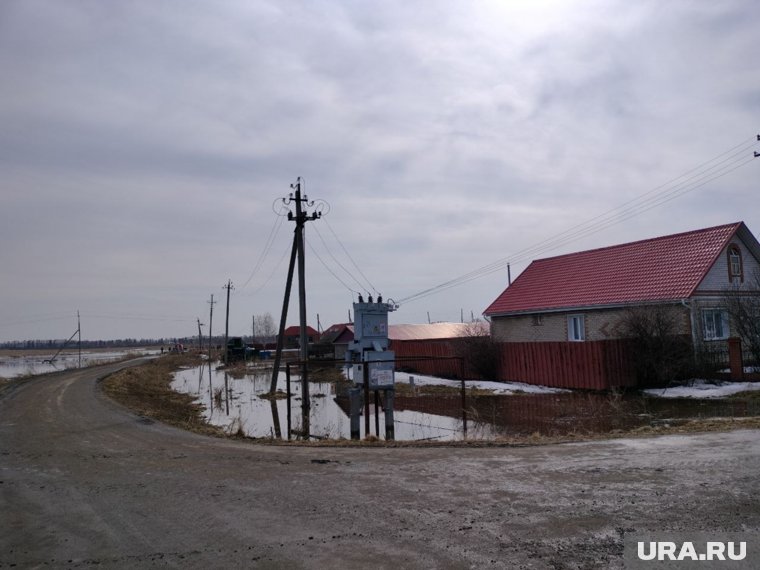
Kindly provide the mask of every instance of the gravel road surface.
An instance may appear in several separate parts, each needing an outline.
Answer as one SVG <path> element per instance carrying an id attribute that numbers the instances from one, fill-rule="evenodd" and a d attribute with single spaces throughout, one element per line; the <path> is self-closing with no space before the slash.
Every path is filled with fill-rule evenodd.
<path id="1" fill-rule="evenodd" d="M 106 398 L 98 389 L 97 378 L 126 365 L 116 364 L 8 383 L 0 389 L 0 568 L 423 568 L 622 568 L 623 536 L 634 531 L 690 531 L 755 532 L 760 531 L 760 432 L 749 431 L 528 447 L 442 448 L 328 448 L 270 446 L 200 436 L 139 418 Z"/>

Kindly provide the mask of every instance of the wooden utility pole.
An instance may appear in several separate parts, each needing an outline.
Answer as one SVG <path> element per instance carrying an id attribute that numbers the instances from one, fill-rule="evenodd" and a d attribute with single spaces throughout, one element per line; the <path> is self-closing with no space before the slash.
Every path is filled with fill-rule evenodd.
<path id="1" fill-rule="evenodd" d="M 270 385 L 270 393 L 274 394 L 276 391 L 277 382 L 284 340 L 284 331 L 286 324 L 289 300 L 291 292 L 292 279 L 294 270 L 297 250 L 297 244 L 294 236 L 290 259 L 284 299 L 277 339 L 277 345 L 275 355 L 272 379 Z"/>
<path id="2" fill-rule="evenodd" d="M 226 301 L 226 313 L 225 330 L 224 353 L 224 360 L 225 366 L 228 362 L 228 335 L 229 313 L 229 309 L 230 291 L 234 288 L 232 284 L 231 280 L 228 279 L 228 283 L 222 287 L 227 290 Z"/>
<path id="3" fill-rule="evenodd" d="M 202 351 L 202 333 L 201 329 L 202 323 L 201 323 L 199 318 L 197 318 L 198 332 L 199 346 L 198 344 L 199 355 Z"/>
<path id="4" fill-rule="evenodd" d="M 316 211 L 310 214 L 304 211 L 303 204 L 309 207 L 315 204 L 308 202 L 308 197 L 301 195 L 301 178 L 299 177 L 295 184 L 291 184 L 291 188 L 295 190 L 295 194 L 290 194 L 288 199 L 283 199 L 283 203 L 288 204 L 295 201 L 295 216 L 292 211 L 288 213 L 288 220 L 296 222 L 293 247 L 284 303 L 276 356 L 272 382 L 273 392 L 275 387 L 282 347 L 284 326 L 292 278 L 292 271 L 294 256 L 297 260 L 298 268 L 300 339 L 301 378 L 302 384 L 302 411 L 304 418 L 307 418 L 310 405 L 308 379 L 308 344 L 306 302 L 305 271 L 305 255 L 304 226 L 306 222 L 321 218 L 321 212 Z"/>
<path id="5" fill-rule="evenodd" d="M 81 359 L 81 330 L 80 313 L 78 309 L 77 313 L 78 329 L 77 327 L 78 339 L 78 366 L 80 369 L 82 364 Z"/>
<path id="6" fill-rule="evenodd" d="M 212 338 L 213 309 L 215 303 L 213 294 L 211 294 L 209 303 L 210 305 L 210 312 L 209 335 L 208 358 L 209 364 L 209 368 L 211 365 Z"/>

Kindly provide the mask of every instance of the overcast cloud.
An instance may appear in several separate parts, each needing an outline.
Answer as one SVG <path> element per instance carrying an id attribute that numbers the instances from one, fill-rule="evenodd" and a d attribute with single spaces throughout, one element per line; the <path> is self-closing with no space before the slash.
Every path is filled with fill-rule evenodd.
<path id="1" fill-rule="evenodd" d="M 756 136 L 760 128 L 760 75 L 757 64 L 760 11 L 753 1 L 503 1 L 499 2 L 171 1 L 4 0 L 0 5 L 0 264 L 0 340 L 67 337 L 76 327 L 76 310 L 81 310 L 84 338 L 164 337 L 194 335 L 197 317 L 208 324 L 208 297 L 222 301 L 227 278 L 237 285 L 231 300 L 231 334 L 249 334 L 252 315 L 268 312 L 279 319 L 293 224 L 274 215 L 271 204 L 301 175 L 309 198 L 327 200 L 331 210 L 324 220 L 307 224 L 307 300 L 310 325 L 345 322 L 358 286 L 336 260 L 363 282 L 333 232 L 371 283 L 387 298 L 401 299 L 517 252 L 621 204 Z M 742 220 L 757 234 L 760 230 L 757 196 L 760 161 L 754 161 L 675 200 L 541 255 L 546 256 Z M 476 316 L 506 287 L 506 269 L 401 306 L 391 322 L 412 323 Z M 276 235 L 270 251 L 245 287 L 270 235 Z M 222 302 L 215 308 L 214 331 L 223 331 Z M 529 263 L 522 259 L 512 266 L 513 278 Z M 297 323 L 297 304 L 292 304 L 290 324 Z"/>

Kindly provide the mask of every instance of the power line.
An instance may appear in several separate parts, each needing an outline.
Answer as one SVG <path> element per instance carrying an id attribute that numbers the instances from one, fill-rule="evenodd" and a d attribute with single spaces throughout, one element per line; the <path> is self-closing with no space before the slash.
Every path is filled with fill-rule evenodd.
<path id="1" fill-rule="evenodd" d="M 316 225 L 313 226 L 325 249 L 330 256 L 335 262 L 358 286 L 369 294 L 370 293 L 368 289 L 338 260 L 332 252 L 319 231 Z M 320 257 L 320 261 L 327 267 L 323 260 Z M 309 245 L 313 252 L 314 250 L 310 243 Z M 319 258 L 318 254 L 314 253 Z"/>
<path id="2" fill-rule="evenodd" d="M 356 269 L 365 281 L 369 284 L 371 289 L 378 295 L 380 294 L 369 279 L 366 276 L 350 254 L 327 220 L 326 218 L 324 221 L 330 231 L 340 246 L 343 251 Z"/>
<path id="3" fill-rule="evenodd" d="M 241 289 L 245 288 L 261 268 L 268 255 L 269 254 L 285 218 L 284 211 L 285 215 L 289 211 L 283 203 L 280 204 L 279 210 L 274 210 L 275 206 L 280 199 L 277 199 L 273 204 L 273 210 L 276 215 L 274 222 L 271 228 L 264 246 L 249 276 L 241 287 Z"/>
<path id="4" fill-rule="evenodd" d="M 330 274 L 349 291 L 354 294 L 360 295 L 362 293 L 353 289 L 342 280 L 325 262 L 312 246 L 310 241 L 306 241 L 311 251 Z"/>
<path id="5" fill-rule="evenodd" d="M 511 263 L 517 263 L 605 229 L 677 198 L 742 167 L 752 160 L 755 156 L 746 157 L 746 153 L 760 141 L 760 135 L 757 139 L 753 138 L 742 142 L 726 151 L 688 171 L 676 178 L 616 207 L 529 247 L 445 282 L 399 300 L 400 304 L 425 297 L 485 276 L 500 270 Z"/>

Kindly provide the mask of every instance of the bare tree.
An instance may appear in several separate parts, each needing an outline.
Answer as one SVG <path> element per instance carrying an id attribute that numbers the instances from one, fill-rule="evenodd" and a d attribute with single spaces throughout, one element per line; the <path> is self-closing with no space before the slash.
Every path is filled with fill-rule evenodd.
<path id="1" fill-rule="evenodd" d="M 467 325 L 459 339 L 459 354 L 464 360 L 466 367 L 484 379 L 496 379 L 498 373 L 499 353 L 499 346 L 491 337 L 488 325 L 481 321 L 473 321 Z"/>
<path id="2" fill-rule="evenodd" d="M 693 348 L 688 335 L 683 330 L 684 315 L 679 307 L 666 305 L 653 305 L 641 307 L 634 307 L 627 310 L 621 324 L 624 335 L 632 340 L 637 378 L 640 385 L 649 386 L 665 385 L 677 380 L 683 379 L 693 372 L 694 364 Z"/>
<path id="3" fill-rule="evenodd" d="M 273 342 L 276 336 L 277 332 L 273 317 L 269 312 L 262 315 L 256 315 L 254 318 L 254 336 L 256 341 L 262 343 Z"/>
<path id="4" fill-rule="evenodd" d="M 741 338 L 743 346 L 747 348 L 755 365 L 760 365 L 760 271 L 756 271 L 746 287 L 735 287 L 727 291 L 724 296 L 724 300 L 733 331 Z"/>

